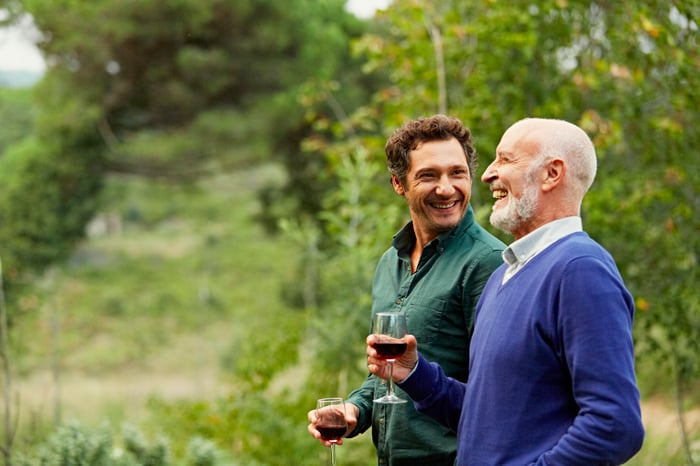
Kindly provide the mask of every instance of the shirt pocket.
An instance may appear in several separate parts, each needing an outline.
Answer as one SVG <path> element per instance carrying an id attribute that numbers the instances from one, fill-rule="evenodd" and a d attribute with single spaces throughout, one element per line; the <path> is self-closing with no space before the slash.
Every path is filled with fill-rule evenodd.
<path id="1" fill-rule="evenodd" d="M 433 297 L 428 298 L 419 296 L 411 297 L 410 302 L 406 302 L 403 311 L 406 315 L 407 321 L 407 326 L 409 333 L 415 336 L 419 345 L 427 345 L 432 343 L 439 336 L 443 323 L 443 319 L 449 302 L 444 299 Z"/>

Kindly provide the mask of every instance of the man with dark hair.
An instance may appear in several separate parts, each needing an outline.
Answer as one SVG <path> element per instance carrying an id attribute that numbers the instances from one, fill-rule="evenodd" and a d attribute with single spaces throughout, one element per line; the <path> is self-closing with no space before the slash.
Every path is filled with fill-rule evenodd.
<path id="1" fill-rule="evenodd" d="M 449 375 L 458 380 L 467 381 L 468 350 L 474 310 L 483 287 L 491 273 L 502 263 L 501 252 L 505 245 L 476 223 L 469 203 L 477 159 L 470 132 L 458 119 L 440 115 L 408 121 L 389 138 L 385 149 L 393 190 L 408 203 L 411 221 L 398 232 L 389 248 L 378 263 L 372 289 L 372 316 L 378 312 L 404 312 L 409 331 L 416 336 L 426 357 L 441 364 Z M 379 466 L 452 466 L 456 456 L 456 437 L 454 432 L 415 410 L 411 403 L 385 405 L 372 402 L 386 392 L 386 383 L 370 374 L 363 385 L 349 395 L 347 402 L 348 437 L 354 437 L 371 427 Z M 313 410 L 309 415 L 309 433 L 324 443 L 315 425 Z"/>

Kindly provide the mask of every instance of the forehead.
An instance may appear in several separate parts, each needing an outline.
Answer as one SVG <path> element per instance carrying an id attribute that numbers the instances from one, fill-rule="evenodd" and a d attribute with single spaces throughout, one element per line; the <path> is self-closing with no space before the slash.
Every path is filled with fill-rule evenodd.
<path id="1" fill-rule="evenodd" d="M 520 127 L 514 127 L 507 130 L 502 137 L 496 149 L 496 156 L 503 158 L 529 159 L 535 157 L 539 153 L 541 144 L 535 136 L 534 132 L 526 127 L 522 126 Z"/>
<path id="2" fill-rule="evenodd" d="M 416 148 L 410 151 L 411 165 L 418 164 L 442 164 L 446 163 L 457 164 L 467 164 L 466 155 L 462 146 L 455 138 L 444 140 L 435 140 L 422 142 L 418 144 Z"/>

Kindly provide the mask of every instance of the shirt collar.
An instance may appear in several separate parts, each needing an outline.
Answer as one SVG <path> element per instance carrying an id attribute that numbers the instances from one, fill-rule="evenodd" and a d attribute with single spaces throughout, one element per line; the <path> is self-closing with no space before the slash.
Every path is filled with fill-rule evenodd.
<path id="1" fill-rule="evenodd" d="M 411 221 L 402 228 L 394 237 L 391 245 L 400 252 L 409 252 L 411 251 L 416 240 L 415 233 L 413 226 L 413 222 Z M 440 234 L 428 244 L 434 243 L 437 245 L 442 244 L 446 244 L 450 238 L 460 231 L 465 230 L 474 222 L 474 213 L 470 202 L 464 216 L 458 225 L 454 228 Z"/>
<path id="2" fill-rule="evenodd" d="M 556 220 L 548 223 L 512 243 L 502 251 L 502 256 L 505 262 L 510 265 L 526 262 L 535 255 L 540 252 L 559 239 L 572 233 L 582 231 L 582 222 L 580 217 L 576 216 L 572 216 Z"/>

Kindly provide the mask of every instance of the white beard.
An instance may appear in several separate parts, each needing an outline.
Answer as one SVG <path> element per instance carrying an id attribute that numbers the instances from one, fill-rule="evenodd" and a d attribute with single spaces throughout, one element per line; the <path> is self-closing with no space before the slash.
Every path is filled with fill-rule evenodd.
<path id="1" fill-rule="evenodd" d="M 534 217 L 538 204 L 538 192 L 536 184 L 528 180 L 527 187 L 520 198 L 510 197 L 506 206 L 497 210 L 493 210 L 490 216 L 490 223 L 497 228 L 508 233 L 512 233 L 517 230 L 520 226 L 529 221 Z"/>

